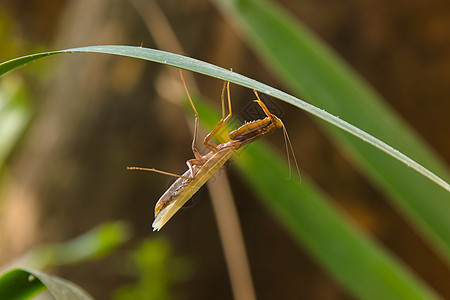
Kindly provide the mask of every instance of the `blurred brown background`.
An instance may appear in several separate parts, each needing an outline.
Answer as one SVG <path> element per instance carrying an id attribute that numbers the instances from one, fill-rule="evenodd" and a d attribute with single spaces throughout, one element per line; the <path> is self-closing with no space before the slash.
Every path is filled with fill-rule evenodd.
<path id="1" fill-rule="evenodd" d="M 33 68 L 33 72 L 21 71 L 31 92 L 35 113 L 30 127 L 8 161 L 8 174 L 2 182 L 0 220 L 0 263 L 4 264 L 42 241 L 62 241 L 80 234 L 109 219 L 124 219 L 131 222 L 135 234 L 130 244 L 144 237 L 162 235 L 169 237 L 177 255 L 189 256 L 197 267 L 191 278 L 176 287 L 176 293 L 188 299 L 231 299 L 232 294 L 214 217 L 206 191 L 201 193 L 195 207 L 182 211 L 159 233 L 151 233 L 154 204 L 172 180 L 162 175 L 126 172 L 127 165 L 148 166 L 179 173 L 185 170 L 185 160 L 191 158 L 190 132 L 184 120 L 184 114 L 177 105 L 161 100 L 157 79 L 168 67 L 136 60 L 104 55 L 85 55 L 73 54 L 43 59 L 24 68 Z M 328 43 L 377 89 L 448 164 L 450 160 L 449 118 L 450 104 L 450 2 L 444 0 L 412 1 L 310 1 L 287 1 L 279 1 Z M 280 103 L 285 112 L 283 119 L 290 133 L 303 173 L 312 177 L 358 223 L 407 263 L 441 294 L 450 299 L 450 272 L 419 237 L 385 201 L 383 196 L 353 168 L 318 129 L 307 114 Z M 1 34 L 0 61 L 40 51 L 88 45 L 118 44 L 157 48 L 145 24 L 146 11 L 136 11 L 136 1 L 114 0 L 29 1 L 17 0 L 0 2 Z M 231 167 L 229 176 L 241 220 L 256 291 L 258 299 L 303 299 L 352 299 L 286 233 L 251 194 Z M 159 2 L 186 54 L 238 72 L 288 92 L 262 65 L 210 1 L 195 0 L 183 1 L 167 0 Z M 97 299 L 109 299 L 112 291 L 129 280 L 117 270 L 120 251 L 105 260 L 54 270 L 62 276 L 83 286 Z M 222 82 L 195 74 L 200 91 L 218 105 Z M 234 111 L 238 114 L 252 97 L 251 91 L 232 85 Z M 269 138 L 283 152 L 283 137 L 279 134 Z"/>

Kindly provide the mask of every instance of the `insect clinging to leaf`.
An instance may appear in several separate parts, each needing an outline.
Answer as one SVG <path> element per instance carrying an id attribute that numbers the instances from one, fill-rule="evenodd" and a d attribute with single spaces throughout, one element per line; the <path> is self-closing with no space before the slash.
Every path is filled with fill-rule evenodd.
<path id="1" fill-rule="evenodd" d="M 130 170 L 141 170 L 155 172 L 176 177 L 178 178 L 159 199 L 155 206 L 155 219 L 152 225 L 154 231 L 159 231 L 178 210 L 206 183 L 208 179 L 226 163 L 235 151 L 245 145 L 260 139 L 274 132 L 276 129 L 283 128 L 286 140 L 286 144 L 292 149 L 286 130 L 283 123 L 278 117 L 271 113 L 264 103 L 261 100 L 256 90 L 253 91 L 256 97 L 255 102 L 260 106 L 266 116 L 265 118 L 247 122 L 237 129 L 228 134 L 230 141 L 216 145 L 209 140 L 217 133 L 232 116 L 232 112 L 229 81 L 224 83 L 221 95 L 222 111 L 222 117 L 216 126 L 204 139 L 203 143 L 210 152 L 201 155 L 196 145 L 198 133 L 199 120 L 199 116 L 189 93 L 180 69 L 181 79 L 190 103 L 195 115 L 192 148 L 194 158 L 187 161 L 188 170 L 184 174 L 180 175 L 151 168 L 133 167 L 126 167 Z M 225 92 L 227 96 L 228 113 L 225 117 Z M 297 163 L 294 155 L 294 161 L 297 166 Z"/>

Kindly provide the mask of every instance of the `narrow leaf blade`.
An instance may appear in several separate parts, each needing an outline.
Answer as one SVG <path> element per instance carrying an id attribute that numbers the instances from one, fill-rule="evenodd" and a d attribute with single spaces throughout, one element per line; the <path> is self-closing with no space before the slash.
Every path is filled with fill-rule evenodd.
<path id="1" fill-rule="evenodd" d="M 119 46 L 107 45 L 105 46 L 89 46 L 35 54 L 14 59 L 8 61 L 0 64 L 0 76 L 5 73 L 27 62 L 43 57 L 56 54 L 67 53 L 97 53 L 118 55 L 136 58 L 160 63 L 188 70 L 231 82 L 246 87 L 256 90 L 284 101 L 292 104 L 322 119 L 372 145 L 405 164 L 435 183 L 450 192 L 450 184 L 432 172 L 405 155 L 378 139 L 336 116 L 332 115 L 325 111 L 293 96 L 252 79 L 242 75 L 205 62 L 188 57 L 154 49 L 128 46 Z"/>

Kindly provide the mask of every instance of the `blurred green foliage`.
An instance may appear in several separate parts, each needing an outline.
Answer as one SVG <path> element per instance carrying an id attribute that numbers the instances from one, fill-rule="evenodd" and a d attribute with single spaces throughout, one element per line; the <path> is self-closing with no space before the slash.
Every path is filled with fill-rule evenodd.
<path id="1" fill-rule="evenodd" d="M 31 107 L 29 101 L 29 95 L 21 77 L 17 75 L 13 75 L 0 79 L 0 161 L 0 170 L 3 169 L 5 162 L 12 150 L 15 146 L 30 120 L 31 116 Z"/>
<path id="2" fill-rule="evenodd" d="M 12 263 L 11 266 L 16 267 L 23 267 L 41 270 L 53 267 L 67 265 L 79 264 L 86 261 L 101 259 L 113 253 L 117 248 L 125 243 L 131 237 L 131 232 L 128 223 L 121 221 L 109 221 L 97 226 L 85 233 L 65 242 L 41 244 L 36 246 L 18 260 Z"/>
<path id="3" fill-rule="evenodd" d="M 114 294 L 113 300 L 126 300 L 130 299 L 141 300 L 153 300 L 176 299 L 177 295 L 174 291 L 174 287 L 178 284 L 186 280 L 193 271 L 193 266 L 191 261 L 184 257 L 179 257 L 175 256 L 168 241 L 165 238 L 145 239 L 138 248 L 129 255 L 129 266 L 127 269 L 128 273 L 136 279 L 135 283 L 124 286 L 118 289 Z"/>
<path id="4" fill-rule="evenodd" d="M 130 230 L 128 224 L 122 221 L 115 222 L 106 222 L 79 236 L 71 240 L 61 243 L 46 244 L 37 246 L 22 257 L 16 261 L 11 263 L 6 269 L 11 269 L 0 277 L 0 299 L 30 299 L 41 292 L 47 290 L 57 299 L 78 299 L 83 300 L 92 299 L 87 293 L 74 284 L 56 276 L 50 275 L 38 270 L 59 266 L 73 264 L 79 264 L 89 260 L 102 258 L 112 253 L 130 237 Z"/>

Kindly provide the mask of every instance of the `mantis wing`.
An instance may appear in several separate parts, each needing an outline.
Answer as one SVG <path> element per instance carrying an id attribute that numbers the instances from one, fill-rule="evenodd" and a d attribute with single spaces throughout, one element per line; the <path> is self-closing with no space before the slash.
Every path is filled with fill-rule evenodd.
<path id="1" fill-rule="evenodd" d="M 178 210 L 197 192 L 218 169 L 223 166 L 226 161 L 231 157 L 235 150 L 234 148 L 225 148 L 214 154 L 204 165 L 199 168 L 195 166 L 194 171 L 195 175 L 193 179 L 189 179 L 181 178 L 177 179 L 161 197 L 158 201 L 155 207 L 155 219 L 152 225 L 154 231 L 159 231 Z M 190 169 L 183 174 L 184 177 L 190 177 Z"/>

